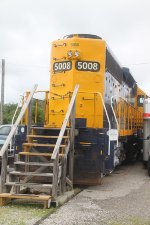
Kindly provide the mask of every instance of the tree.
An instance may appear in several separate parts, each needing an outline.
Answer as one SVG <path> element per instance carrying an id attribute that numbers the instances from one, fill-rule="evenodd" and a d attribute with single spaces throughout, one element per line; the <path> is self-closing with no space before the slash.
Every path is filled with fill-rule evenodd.
<path id="1" fill-rule="evenodd" d="M 4 105 L 3 121 L 4 124 L 11 124 L 12 123 L 12 119 L 16 109 L 17 105 L 18 104 L 13 103 L 9 103 Z"/>
<path id="2" fill-rule="evenodd" d="M 17 104 L 15 103 L 7 103 L 9 104 L 5 104 L 4 106 L 3 123 L 6 124 L 10 124 L 12 123 L 12 119 L 14 115 L 15 111 L 17 107 Z M 44 110 L 45 102 L 41 100 L 38 100 L 38 104 L 37 117 L 37 124 L 44 124 Z M 35 118 L 36 112 L 35 114 L 36 108 L 36 101 L 37 100 L 33 99 L 32 106 L 32 124 L 36 123 L 35 122 Z M 18 110 L 14 121 L 14 123 L 19 114 L 21 108 L 19 108 L 19 110 Z"/>

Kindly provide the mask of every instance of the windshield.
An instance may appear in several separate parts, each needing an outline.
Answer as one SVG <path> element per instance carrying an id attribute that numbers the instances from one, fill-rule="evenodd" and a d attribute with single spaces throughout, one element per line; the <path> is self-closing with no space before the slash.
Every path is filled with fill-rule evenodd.
<path id="1" fill-rule="evenodd" d="M 0 128 L 0 135 L 8 135 L 10 133 L 11 127 L 9 126 L 4 126 Z"/>

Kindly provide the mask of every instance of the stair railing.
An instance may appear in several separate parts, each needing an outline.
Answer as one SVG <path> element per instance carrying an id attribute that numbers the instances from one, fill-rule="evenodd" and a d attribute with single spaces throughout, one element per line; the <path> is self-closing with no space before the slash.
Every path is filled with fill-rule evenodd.
<path id="1" fill-rule="evenodd" d="M 111 124 L 107 109 L 105 103 L 103 96 L 101 92 L 89 92 L 81 91 L 77 93 L 81 94 L 85 93 L 83 94 L 91 94 L 98 95 L 100 98 L 102 103 L 103 109 L 104 109 L 108 124 L 108 153 L 107 153 L 109 157 L 110 153 L 110 145 L 111 137 L 110 139 L 111 133 Z M 85 98 L 84 100 L 86 100 Z M 89 100 L 88 98 L 87 100 Z"/>
<path id="2" fill-rule="evenodd" d="M 44 125 L 48 125 L 49 109 L 49 91 L 41 90 L 37 90 L 36 92 L 35 90 L 35 95 L 33 99 L 32 97 L 32 101 L 29 106 L 28 109 L 25 114 L 23 123 L 26 125 L 27 125 L 28 130 L 27 131 L 28 135 L 30 132 L 30 127 L 39 125 L 40 122 L 40 126 L 44 124 Z M 39 121 L 38 114 L 40 107 L 43 112 L 43 118 Z M 45 94 L 45 97 L 39 98 L 36 95 L 39 94 Z M 25 99 L 29 97 L 30 92 L 26 92 Z M 40 104 L 40 102 L 43 102 L 43 104 Z"/>
<path id="3" fill-rule="evenodd" d="M 66 131 L 69 120 L 70 118 L 70 141 L 68 141 L 68 144 L 65 150 L 64 161 L 63 165 L 63 169 L 61 181 L 63 181 L 62 184 L 62 190 L 64 193 L 66 186 L 66 182 L 71 185 L 73 186 L 73 172 L 74 152 L 74 142 L 75 122 L 75 105 L 77 93 L 78 93 L 79 85 L 76 85 L 73 92 L 68 108 L 67 112 L 64 119 L 59 135 L 51 158 L 52 159 L 54 163 L 53 172 L 53 179 L 52 196 L 55 197 L 57 196 L 58 190 L 58 183 L 59 163 L 59 156 L 60 148 L 63 138 L 65 131 Z M 69 178 L 66 177 L 66 169 L 65 169 L 67 166 L 67 156 L 69 153 Z"/>
<path id="4" fill-rule="evenodd" d="M 34 94 L 36 90 L 38 85 L 36 83 L 32 91 L 28 97 L 22 108 L 18 117 L 16 121 L 12 127 L 12 128 L 5 142 L 0 151 L 0 158 L 2 163 L 1 165 L 1 169 L 0 186 L 0 193 L 4 191 L 5 190 L 5 186 L 7 175 L 7 171 L 8 155 L 8 149 L 9 145 L 12 140 L 12 139 L 15 134 L 17 127 L 20 123 L 26 111 L 30 104 Z"/>
<path id="5" fill-rule="evenodd" d="M 138 128 L 141 128 L 143 124 L 142 121 L 143 116 L 141 111 L 140 110 L 136 108 L 128 102 L 125 98 L 119 97 L 120 101 L 122 101 L 124 105 L 125 103 L 127 108 L 127 109 L 131 108 L 132 113 L 131 115 L 127 114 L 125 114 L 125 110 L 124 109 L 123 114 L 124 120 L 123 129 L 120 126 L 120 118 L 119 120 L 119 124 L 121 135 L 124 135 L 124 133 L 126 130 L 130 130 L 129 122 L 127 123 L 126 120 L 129 121 L 130 118 L 131 122 L 131 129 L 132 131 L 133 129 L 134 133 L 137 133 Z M 119 119 L 121 116 L 121 114 L 120 116 L 119 114 Z M 126 122 L 127 124 L 127 125 L 126 127 Z M 123 132 L 121 131 L 123 130 Z"/>

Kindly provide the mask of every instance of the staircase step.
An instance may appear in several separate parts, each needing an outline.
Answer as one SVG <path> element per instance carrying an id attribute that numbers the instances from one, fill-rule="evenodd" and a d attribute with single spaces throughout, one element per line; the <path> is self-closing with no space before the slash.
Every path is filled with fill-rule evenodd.
<path id="1" fill-rule="evenodd" d="M 36 166 L 40 166 L 51 167 L 55 164 L 51 163 L 47 163 L 35 162 L 25 162 L 21 161 L 17 161 L 13 163 L 16 165 L 23 165 Z"/>
<path id="2" fill-rule="evenodd" d="M 52 136 L 38 135 L 27 135 L 27 137 L 32 138 L 40 138 L 51 139 L 54 138 L 52 139 L 56 139 L 60 136 Z M 68 136 L 63 136 L 64 140 L 66 137 L 66 139 L 70 137 Z"/>
<path id="3" fill-rule="evenodd" d="M 8 199 L 19 199 L 36 201 L 40 201 L 44 203 L 44 208 L 49 208 L 50 206 L 51 200 L 51 196 L 49 195 L 41 195 L 25 194 L 15 194 L 5 193 L 1 193 L 0 196 L 0 206 L 3 206 L 8 204 Z"/>
<path id="4" fill-rule="evenodd" d="M 16 198 L 22 199 L 20 198 L 24 199 L 39 200 L 48 200 L 52 197 L 48 195 L 41 195 L 27 194 L 15 194 L 5 193 L 1 193 L 0 195 L 0 199 L 2 197 L 7 198 L 11 198 L 11 199 L 15 198 L 18 199 Z"/>
<path id="5" fill-rule="evenodd" d="M 61 130 L 61 128 L 51 127 L 31 127 L 32 130 Z M 69 126 L 67 129 L 66 127 L 66 130 L 70 130 Z"/>
<path id="6" fill-rule="evenodd" d="M 9 182 L 4 184 L 7 186 L 21 186 L 35 188 L 33 187 L 46 188 L 52 188 L 52 184 L 48 184 L 34 183 L 28 183 L 14 182 Z"/>
<path id="7" fill-rule="evenodd" d="M 36 147 L 55 147 L 55 144 L 47 144 L 33 143 L 24 143 L 23 146 Z M 66 145 L 60 145 L 60 147 L 66 147 Z"/>
<path id="8" fill-rule="evenodd" d="M 33 152 L 19 152 L 19 155 L 23 155 L 36 156 L 44 156 L 47 157 L 45 156 L 51 157 L 52 155 L 52 153 L 47 153 Z M 60 157 L 63 157 L 65 155 L 63 154 L 59 154 Z"/>
<path id="9" fill-rule="evenodd" d="M 8 174 L 15 175 L 21 176 L 19 175 L 26 176 L 33 176 L 48 177 L 53 177 L 53 173 L 43 173 L 29 172 L 24 172 L 16 171 L 12 171 Z"/>

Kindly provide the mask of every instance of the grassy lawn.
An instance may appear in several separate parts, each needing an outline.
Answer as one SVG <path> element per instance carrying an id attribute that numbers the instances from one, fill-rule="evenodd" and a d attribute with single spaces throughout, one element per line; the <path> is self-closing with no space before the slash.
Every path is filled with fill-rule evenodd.
<path id="1" fill-rule="evenodd" d="M 43 205 L 37 204 L 38 205 L 30 203 L 28 204 L 22 202 L 22 204 L 13 202 L 13 204 L 11 204 L 11 203 L 6 206 L 0 207 L 0 225 L 32 225 L 35 223 L 43 217 L 50 213 L 54 212 L 55 209 L 53 208 L 47 209 L 43 209 Z"/>
<path id="2" fill-rule="evenodd" d="M 145 219 L 141 217 L 137 217 L 133 216 L 134 217 L 122 218 L 121 218 L 117 220 L 111 220 L 106 223 L 109 225 L 149 225 L 150 223 L 149 219 Z"/>

